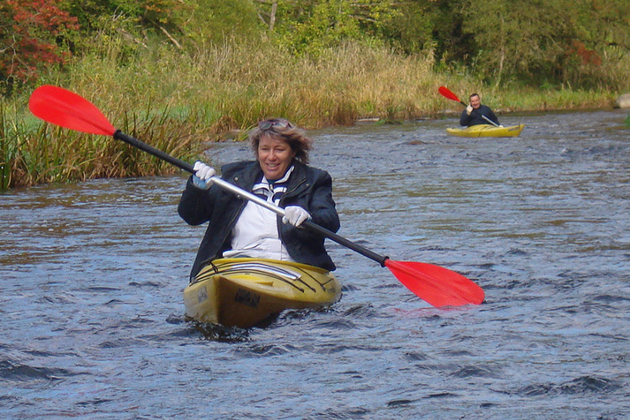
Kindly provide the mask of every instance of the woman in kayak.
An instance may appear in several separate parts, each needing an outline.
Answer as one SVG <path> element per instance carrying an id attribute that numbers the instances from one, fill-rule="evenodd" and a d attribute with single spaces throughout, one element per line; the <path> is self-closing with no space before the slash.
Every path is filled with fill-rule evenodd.
<path id="1" fill-rule="evenodd" d="M 332 196 L 332 180 L 328 172 L 308 166 L 312 141 L 304 131 L 285 119 L 274 118 L 262 121 L 250 133 L 249 137 L 256 160 L 237 162 L 225 165 L 221 169 L 223 179 L 272 203 L 284 208 L 286 214 L 282 219 L 271 211 L 212 184 L 209 180 L 216 173 L 213 168 L 201 162 L 196 162 L 194 168 L 196 173 L 189 178 L 178 207 L 179 214 L 189 225 L 209 224 L 198 251 L 191 273 L 191 280 L 207 262 L 220 257 L 247 257 L 294 261 L 320 267 L 330 271 L 336 268 L 324 246 L 324 237 L 299 226 L 306 220 L 311 220 L 316 224 L 335 232 L 340 228 L 340 222 Z"/>
<path id="2" fill-rule="evenodd" d="M 474 93 L 469 96 L 470 103 L 466 109 L 462 113 L 460 119 L 460 125 L 465 126 L 471 126 L 485 124 L 492 124 L 493 121 L 498 126 L 500 126 L 498 119 L 492 110 L 487 106 L 481 104 L 480 96 L 476 93 Z"/>

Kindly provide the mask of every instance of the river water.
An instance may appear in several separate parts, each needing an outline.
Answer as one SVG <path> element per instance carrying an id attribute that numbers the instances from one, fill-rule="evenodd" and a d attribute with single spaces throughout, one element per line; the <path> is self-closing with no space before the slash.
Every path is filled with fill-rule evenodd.
<path id="1" fill-rule="evenodd" d="M 185 175 L 159 178 L 96 180 L 74 185 L 46 185 L 0 195 L 0 418 L 181 419 L 619 419 L 630 417 L 630 130 L 622 128 L 626 113 L 621 111 L 502 116 L 502 124 L 527 123 L 519 139 L 466 139 L 447 136 L 444 128 L 458 124 L 454 119 L 379 126 L 367 124 L 311 132 L 316 141 L 311 164 L 329 170 L 342 223 L 340 234 L 392 259 L 434 263 L 466 275 L 486 290 L 486 304 L 450 309 L 433 309 L 402 286 L 387 269 L 335 243 L 327 242 L 343 287 L 342 299 L 326 311 L 286 311 L 268 326 L 248 330 L 224 329 L 185 321 L 182 291 L 205 227 L 188 227 L 177 215 L 176 206 L 185 182 Z M 207 154 L 215 165 L 252 157 L 245 144 L 228 142 L 213 146 Z"/>

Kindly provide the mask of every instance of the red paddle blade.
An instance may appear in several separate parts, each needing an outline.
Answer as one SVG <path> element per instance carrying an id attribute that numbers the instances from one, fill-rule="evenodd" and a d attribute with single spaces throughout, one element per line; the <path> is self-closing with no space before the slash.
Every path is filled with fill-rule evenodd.
<path id="1" fill-rule="evenodd" d="M 442 267 L 426 263 L 394 261 L 387 259 L 384 264 L 406 287 L 419 297 L 435 307 L 450 306 L 460 306 L 468 304 L 481 304 L 484 300 L 485 294 L 482 288 L 467 278 L 457 273 Z"/>
<path id="2" fill-rule="evenodd" d="M 43 120 L 59 126 L 82 132 L 101 135 L 113 135 L 116 130 L 98 108 L 90 102 L 82 97 L 65 89 L 59 87 L 48 85 L 43 85 L 36 89 L 31 95 L 29 102 L 29 108 L 34 115 Z"/>
<path id="3" fill-rule="evenodd" d="M 461 102 L 459 98 L 451 91 L 447 88 L 443 86 L 440 86 L 438 90 L 441 95 L 449 99 L 459 102 Z"/>

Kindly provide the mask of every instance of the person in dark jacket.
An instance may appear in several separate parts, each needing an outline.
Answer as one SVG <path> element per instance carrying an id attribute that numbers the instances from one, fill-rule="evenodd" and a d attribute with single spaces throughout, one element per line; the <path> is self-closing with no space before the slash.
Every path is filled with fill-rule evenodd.
<path id="1" fill-rule="evenodd" d="M 304 131 L 285 119 L 276 118 L 262 121 L 250 133 L 249 137 L 256 160 L 231 163 L 223 166 L 221 170 L 223 179 L 284 209 L 286 214 L 283 219 L 271 211 L 212 184 L 210 180 L 216 173 L 213 168 L 201 162 L 196 162 L 194 168 L 196 173 L 189 178 L 178 207 L 179 214 L 189 225 L 209 224 L 199 249 L 191 271 L 192 280 L 204 265 L 217 258 L 228 257 L 251 257 L 293 261 L 320 267 L 330 271 L 336 268 L 324 246 L 324 237 L 299 226 L 307 219 L 333 232 L 339 231 L 340 223 L 332 195 L 332 179 L 326 171 L 308 166 L 312 141 Z"/>
<path id="2" fill-rule="evenodd" d="M 487 105 L 482 105 L 480 97 L 477 93 L 474 93 L 469 96 L 470 103 L 466 109 L 462 113 L 460 119 L 460 125 L 465 126 L 471 126 L 483 124 L 492 124 L 493 121 L 498 126 L 500 126 L 498 119 L 492 110 Z"/>

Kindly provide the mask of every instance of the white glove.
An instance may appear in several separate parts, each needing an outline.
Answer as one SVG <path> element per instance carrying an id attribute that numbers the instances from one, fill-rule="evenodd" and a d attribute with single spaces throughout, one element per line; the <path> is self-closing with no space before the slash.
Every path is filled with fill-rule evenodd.
<path id="1" fill-rule="evenodd" d="M 472 105 L 468 105 L 466 109 L 467 114 L 470 115 L 472 113 L 473 109 Z"/>
<path id="2" fill-rule="evenodd" d="M 206 190 L 210 187 L 211 183 L 207 181 L 209 181 L 216 173 L 215 169 L 211 167 L 204 163 L 197 161 L 194 165 L 193 170 L 197 171 L 193 176 L 193 184 L 198 188 Z"/>
<path id="3" fill-rule="evenodd" d="M 285 215 L 282 220 L 284 224 L 288 223 L 298 228 L 305 220 L 310 219 L 310 215 L 307 211 L 302 208 L 298 206 L 289 206 L 285 208 Z"/>

